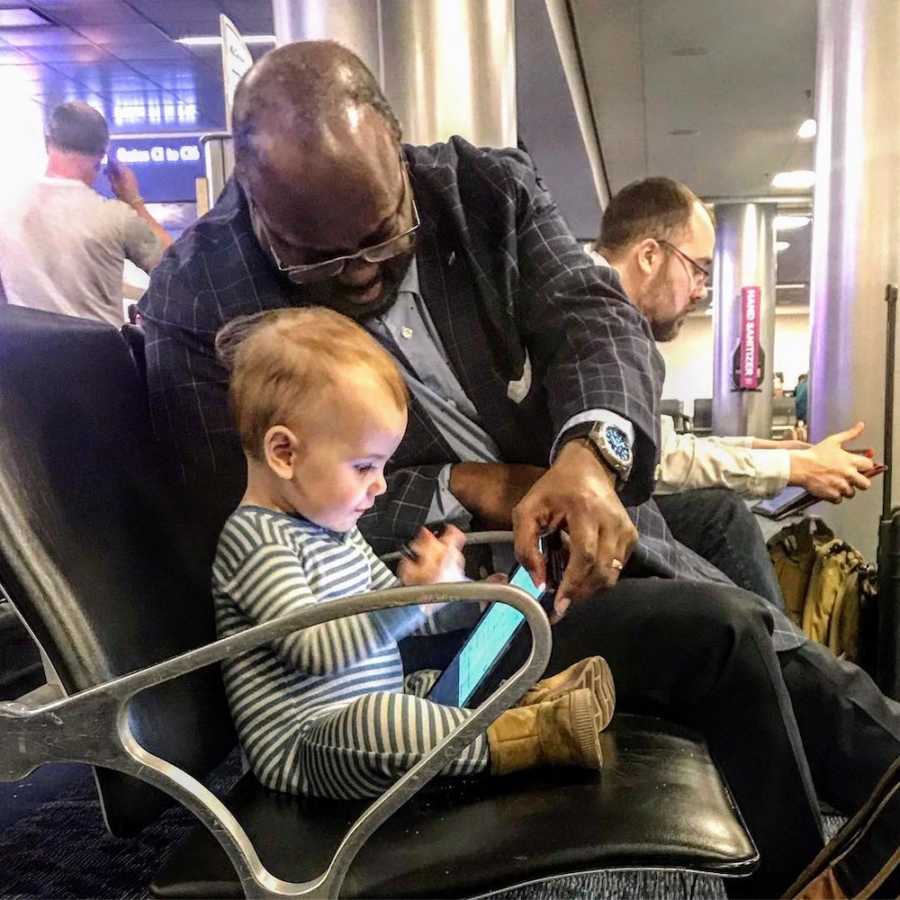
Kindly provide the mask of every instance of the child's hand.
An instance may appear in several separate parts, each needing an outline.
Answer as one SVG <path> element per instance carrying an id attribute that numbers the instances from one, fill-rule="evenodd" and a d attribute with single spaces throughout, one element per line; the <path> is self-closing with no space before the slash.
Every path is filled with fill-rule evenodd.
<path id="1" fill-rule="evenodd" d="M 502 584 L 508 584 L 508 576 L 504 573 L 494 573 L 488 576 L 483 580 L 487 583 Z M 483 613 L 488 606 L 490 601 L 479 601 L 480 611 Z"/>
<path id="2" fill-rule="evenodd" d="M 465 581 L 462 549 L 465 543 L 465 535 L 455 526 L 447 525 L 439 538 L 426 528 L 421 528 L 415 538 L 409 545 L 413 558 L 407 557 L 400 562 L 398 573 L 400 579 L 404 585 L 421 585 Z"/>

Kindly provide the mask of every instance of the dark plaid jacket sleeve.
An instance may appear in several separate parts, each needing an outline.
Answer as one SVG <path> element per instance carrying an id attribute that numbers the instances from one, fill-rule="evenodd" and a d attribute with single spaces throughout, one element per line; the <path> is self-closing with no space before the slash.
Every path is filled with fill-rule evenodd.
<path id="1" fill-rule="evenodd" d="M 543 386 L 555 436 L 572 415 L 597 407 L 615 412 L 631 422 L 635 429 L 634 466 L 622 499 L 628 504 L 641 503 L 652 495 L 659 437 L 658 401 L 664 376 L 664 366 L 644 316 L 626 299 L 617 275 L 611 270 L 586 263 L 585 253 L 568 230 L 548 192 L 543 187 L 530 161 L 522 153 L 510 151 L 507 163 L 510 181 L 517 198 L 516 250 L 519 276 L 514 297 L 517 322 L 535 372 L 543 372 Z"/>
<path id="2" fill-rule="evenodd" d="M 504 394 L 483 389 L 485 378 L 469 379 L 474 400 L 490 430 L 493 419 L 517 420 L 504 439 L 502 425 L 494 435 L 507 454 L 539 431 L 549 440 L 546 448 L 571 416 L 592 409 L 607 409 L 628 419 L 635 427 L 635 464 L 623 497 L 627 503 L 640 503 L 652 494 L 658 443 L 658 400 L 665 368 L 645 318 L 628 300 L 614 271 L 594 265 L 570 232 L 527 154 L 518 150 L 482 150 L 454 137 L 440 152 L 453 158 L 455 179 L 451 202 L 444 203 L 447 214 L 456 221 L 475 279 L 479 308 L 476 316 L 454 304 L 449 351 L 456 351 L 460 369 L 481 365 L 472 358 L 481 355 L 472 329 L 488 329 L 492 362 L 508 382 L 519 379 L 529 366 L 533 385 L 530 396 L 511 411 Z M 546 457 L 526 460 L 546 464 Z"/>

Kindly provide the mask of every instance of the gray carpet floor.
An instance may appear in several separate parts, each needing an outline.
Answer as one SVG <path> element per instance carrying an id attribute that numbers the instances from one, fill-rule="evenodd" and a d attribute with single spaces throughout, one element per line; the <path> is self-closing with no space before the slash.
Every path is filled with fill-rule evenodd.
<path id="1" fill-rule="evenodd" d="M 136 839 L 123 840 L 108 835 L 103 823 L 90 770 L 84 766 L 47 766 L 20 783 L 0 786 L 0 898 L 106 898 L 143 900 L 148 894 L 147 888 L 170 848 L 196 821 L 183 809 L 171 809 Z M 686 898 L 712 900 L 726 897 L 722 881 L 716 877 L 675 872 L 606 872 L 533 884 L 494 895 L 499 900 L 550 900 L 555 897 L 582 900 L 589 898 Z M 215 775 L 210 785 L 215 789 L 226 788 L 238 770 L 234 759 Z M 830 833 L 839 826 L 840 819 L 827 821 Z"/>

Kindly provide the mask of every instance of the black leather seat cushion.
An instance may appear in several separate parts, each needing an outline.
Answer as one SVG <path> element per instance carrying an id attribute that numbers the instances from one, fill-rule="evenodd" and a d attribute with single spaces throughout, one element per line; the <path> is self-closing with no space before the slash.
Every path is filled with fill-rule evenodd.
<path id="1" fill-rule="evenodd" d="M 602 738 L 605 766 L 602 773 L 573 770 L 536 770 L 509 777 L 441 780 L 412 799 L 369 840 L 350 870 L 341 895 L 349 897 L 452 897 L 473 895 L 537 879 L 606 868 L 680 868 L 734 875 L 748 874 L 755 866 L 756 852 L 739 823 L 739 816 L 701 740 L 695 733 L 655 718 L 619 715 Z M 263 862 L 274 875 L 294 882 L 312 878 L 324 869 L 338 842 L 366 803 L 313 800 L 266 791 L 250 773 L 242 778 L 226 802 L 253 840 Z M 204 828 L 198 828 L 177 848 L 150 888 L 156 897 L 243 897 L 225 853 Z"/>

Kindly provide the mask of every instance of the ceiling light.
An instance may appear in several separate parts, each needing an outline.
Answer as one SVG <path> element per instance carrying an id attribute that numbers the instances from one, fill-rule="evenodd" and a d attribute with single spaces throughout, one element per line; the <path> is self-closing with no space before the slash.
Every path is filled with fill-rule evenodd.
<path id="1" fill-rule="evenodd" d="M 791 246 L 789 242 L 785 241 L 775 241 L 775 252 L 780 253 L 787 249 Z"/>
<path id="2" fill-rule="evenodd" d="M 176 39 L 177 42 L 187 46 L 217 46 L 221 44 L 221 37 L 218 35 L 210 35 L 208 36 L 187 36 Z M 277 41 L 275 35 L 242 35 L 242 39 L 245 44 L 273 44 Z"/>
<path id="3" fill-rule="evenodd" d="M 811 220 L 809 216 L 801 215 L 776 215 L 774 221 L 776 231 L 784 231 L 795 230 L 807 226 Z"/>
<path id="4" fill-rule="evenodd" d="M 30 8 L 24 7 L 18 8 L 9 8 L 0 10 L 0 27 L 5 28 L 14 28 L 53 25 L 52 21 L 38 12 Z"/>
<path id="5" fill-rule="evenodd" d="M 815 119 L 810 118 L 804 121 L 799 128 L 797 132 L 797 137 L 804 140 L 808 140 L 814 138 L 817 133 L 817 124 Z"/>
<path id="6" fill-rule="evenodd" d="M 808 170 L 793 170 L 777 173 L 772 179 L 771 184 L 774 188 L 802 190 L 811 188 L 815 182 L 815 172 Z"/>

